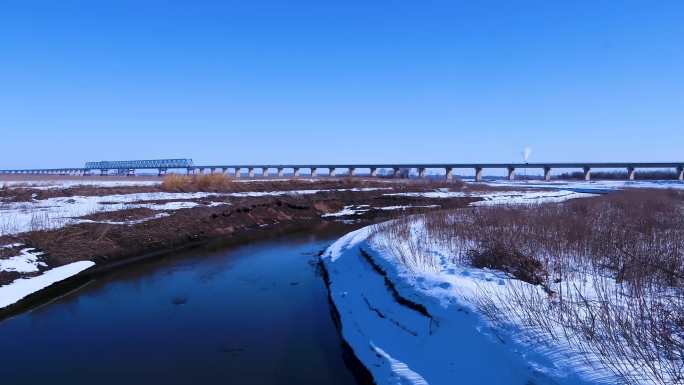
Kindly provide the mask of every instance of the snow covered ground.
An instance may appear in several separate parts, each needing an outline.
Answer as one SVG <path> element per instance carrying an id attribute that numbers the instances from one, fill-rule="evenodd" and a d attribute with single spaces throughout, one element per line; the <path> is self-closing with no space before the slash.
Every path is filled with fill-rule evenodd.
<path id="1" fill-rule="evenodd" d="M 32 248 L 22 248 L 19 252 L 19 254 L 5 259 L 0 259 L 0 271 L 12 271 L 22 273 L 38 272 L 40 266 L 47 266 L 45 263 L 40 261 L 40 256 L 44 254 L 43 252 L 39 252 Z M 13 248 L 23 246 L 20 244 L 13 244 L 9 245 L 0 246 L 0 248 Z"/>
<path id="2" fill-rule="evenodd" d="M 482 198 L 483 200 L 471 203 L 472 206 L 478 206 L 504 204 L 515 205 L 538 204 L 543 203 L 562 202 L 570 199 L 594 197 L 597 194 L 586 193 L 567 190 L 533 191 L 462 191 L 450 191 L 447 189 L 440 189 L 436 191 L 426 192 L 392 193 L 384 195 L 391 196 L 422 197 L 429 198 L 444 198 L 473 197 Z"/>
<path id="3" fill-rule="evenodd" d="M 438 250 L 434 250 L 437 264 L 414 267 L 410 269 L 382 245 L 382 239 L 371 237 L 371 228 L 367 227 L 346 235 L 327 249 L 322 258 L 329 277 L 331 297 L 340 315 L 342 327 L 342 335 L 379 384 L 503 384 L 507 385 L 584 384 L 614 383 L 606 373 L 589 366 L 571 351 L 540 338 L 534 340 L 514 328 L 503 330 L 493 327 L 486 318 L 479 314 L 473 300 L 483 290 L 505 291 L 507 285 L 524 284 L 499 272 L 454 265 Z"/>
<path id="4" fill-rule="evenodd" d="M 13 202 L 0 204 L 0 235 L 14 234 L 28 231 L 59 228 L 71 223 L 76 223 L 75 218 L 100 212 L 116 211 L 134 208 L 148 208 L 154 210 L 175 210 L 195 207 L 199 203 L 188 201 L 178 201 L 176 200 L 207 198 L 218 194 L 206 193 L 143 193 L 97 196 L 86 196 L 58 197 L 26 202 Z M 170 201 L 159 203 L 134 203 L 141 201 Z"/>
<path id="5" fill-rule="evenodd" d="M 140 186 L 155 186 L 161 184 L 161 180 L 157 181 L 133 180 L 110 180 L 66 179 L 42 180 L 0 180 L 0 186 L 15 187 L 27 187 L 41 190 L 61 188 L 71 188 L 79 186 L 98 187 L 117 187 Z"/>
<path id="6" fill-rule="evenodd" d="M 80 272 L 94 265 L 92 261 L 81 261 L 47 270 L 38 275 L 19 278 L 8 284 L 0 286 L 0 309 L 15 303 L 23 298 L 44 288 L 56 282 L 63 280 Z M 43 268 L 47 267 L 47 264 L 41 260 L 44 253 L 33 248 L 27 247 L 20 243 L 12 243 L 14 244 L 0 245 L 0 249 L 8 249 L 13 250 L 18 249 L 14 254 L 8 258 L 0 259 L 0 272 L 32 273 L 37 273 Z"/>
<path id="7" fill-rule="evenodd" d="M 370 205 L 348 205 L 341 210 L 337 212 L 324 214 L 320 217 L 326 218 L 335 217 L 351 216 L 356 215 L 361 215 L 371 210 Z"/>
<path id="8" fill-rule="evenodd" d="M 85 196 L 57 197 L 26 202 L 16 202 L 0 203 L 0 235 L 15 234 L 28 231 L 60 228 L 66 225 L 83 221 L 76 218 L 100 212 L 107 212 L 135 208 L 147 208 L 158 211 L 170 211 L 198 207 L 200 203 L 186 200 L 216 197 L 231 197 L 238 198 L 251 197 L 311 195 L 322 192 L 360 192 L 382 190 L 387 188 L 353 188 L 349 189 L 319 189 L 284 191 L 217 193 L 198 192 L 194 193 L 175 193 L 165 192 L 122 194 L 99 196 Z M 209 202 L 210 207 L 227 204 L 223 202 Z M 160 201 L 153 203 L 144 201 Z"/>
<path id="9" fill-rule="evenodd" d="M 343 217 L 348 216 L 361 215 L 373 210 L 391 211 L 398 210 L 402 211 L 414 208 L 437 208 L 441 206 L 437 205 L 399 205 L 395 206 L 373 207 L 369 205 L 348 205 L 341 210 L 337 212 L 333 213 L 324 214 L 320 217 L 326 218 L 335 217 Z"/>
<path id="10" fill-rule="evenodd" d="M 57 282 L 61 281 L 79 273 L 95 265 L 93 261 L 79 261 L 73 263 L 61 266 L 48 270 L 37 276 L 26 278 L 20 278 L 15 280 L 11 283 L 0 287 L 0 309 L 6 307 L 15 303 L 29 295 L 45 288 Z"/>
<path id="11" fill-rule="evenodd" d="M 633 188 L 674 189 L 684 189 L 684 183 L 676 180 L 631 181 L 609 180 L 583 181 L 564 181 L 560 180 L 546 181 L 535 180 L 531 181 L 517 180 L 512 181 L 504 180 L 498 180 L 494 181 L 487 181 L 481 183 L 492 186 L 498 186 L 553 189 L 567 189 L 575 191 L 584 191 L 589 192 L 594 191 L 601 192 Z M 471 184 L 475 181 L 467 181 Z"/>

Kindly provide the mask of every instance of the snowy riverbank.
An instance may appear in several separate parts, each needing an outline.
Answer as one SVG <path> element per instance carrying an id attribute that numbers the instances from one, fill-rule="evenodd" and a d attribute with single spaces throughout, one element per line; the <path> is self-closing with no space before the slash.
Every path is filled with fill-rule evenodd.
<path id="1" fill-rule="evenodd" d="M 367 227 L 347 235 L 336 242 L 323 254 L 322 261 L 328 273 L 331 297 L 340 314 L 343 336 L 379 384 L 531 384 L 588 384 L 611 383 L 611 378 L 606 372 L 590 367 L 573 352 L 540 337 L 536 338 L 515 325 L 508 329 L 495 328 L 477 309 L 476 300 L 483 290 L 505 292 L 507 285 L 529 285 L 496 271 L 456 265 L 444 255 L 436 255 L 438 264 L 410 270 L 392 253 L 380 246 L 383 241 L 371 237 L 372 227 Z"/>
<path id="2" fill-rule="evenodd" d="M 95 265 L 93 261 L 80 261 L 61 266 L 45 271 L 39 275 L 26 278 L 20 278 L 15 280 L 11 283 L 0 287 L 0 309 L 14 304 L 22 299 L 47 287 L 55 283 L 62 281 L 79 273 Z"/>

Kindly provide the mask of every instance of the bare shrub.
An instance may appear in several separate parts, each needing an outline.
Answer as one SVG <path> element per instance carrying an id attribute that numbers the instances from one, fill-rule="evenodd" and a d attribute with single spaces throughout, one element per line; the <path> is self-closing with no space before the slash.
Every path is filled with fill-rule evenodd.
<path id="1" fill-rule="evenodd" d="M 515 249 L 511 249 L 499 242 L 482 242 L 479 247 L 468 250 L 467 255 L 470 264 L 475 267 L 501 270 L 509 273 L 520 280 L 537 285 L 542 284 L 545 273 L 542 264 L 538 260 Z"/>

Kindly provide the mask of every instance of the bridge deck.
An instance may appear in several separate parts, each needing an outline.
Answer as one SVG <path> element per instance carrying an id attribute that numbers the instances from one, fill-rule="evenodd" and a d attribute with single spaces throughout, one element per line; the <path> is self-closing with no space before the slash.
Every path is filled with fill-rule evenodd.
<path id="1" fill-rule="evenodd" d="M 175 164 L 171 163 L 147 163 L 152 161 L 142 161 L 146 163 L 121 162 L 107 162 L 106 164 L 98 162 L 89 162 L 87 167 L 73 168 L 8 169 L 0 169 L 0 173 L 23 172 L 60 172 L 83 171 L 105 169 L 114 170 L 141 169 L 157 169 L 161 168 L 176 169 L 261 169 L 265 168 L 274 169 L 282 168 L 287 169 L 308 169 L 312 168 L 323 169 L 347 169 L 351 168 L 360 169 L 392 169 L 396 168 L 427 169 L 473 169 L 477 168 L 486 169 L 539 169 L 550 168 L 554 169 L 589 168 L 607 169 L 612 168 L 675 168 L 684 167 L 684 161 L 680 162 L 576 162 L 568 163 L 564 162 L 532 163 L 391 163 L 373 164 L 369 163 L 353 164 L 231 164 L 197 165 L 190 163 Z"/>
<path id="2" fill-rule="evenodd" d="M 421 177 L 425 176 L 425 169 L 445 169 L 446 179 L 452 179 L 453 169 L 474 169 L 476 173 L 476 180 L 481 180 L 483 169 L 507 169 L 509 179 L 515 179 L 515 169 L 544 169 L 544 179 L 550 179 L 550 169 L 582 169 L 586 180 L 591 179 L 591 169 L 627 169 L 628 179 L 635 179 L 635 169 L 640 168 L 658 169 L 673 168 L 677 170 L 677 179 L 684 181 L 684 162 L 574 162 L 522 163 L 407 163 L 361 164 L 230 164 L 208 165 L 194 165 L 191 159 L 165 159 L 163 160 L 115 161 L 88 162 L 84 168 L 21 169 L 7 170 L 0 170 L 0 174 L 71 174 L 84 175 L 99 170 L 102 175 L 107 175 L 110 170 L 115 170 L 119 174 L 134 175 L 134 170 L 156 169 L 161 176 L 169 169 L 184 169 L 189 173 L 209 169 L 226 171 L 233 168 L 236 177 L 240 177 L 240 170 L 245 169 L 249 170 L 249 175 L 254 176 L 253 170 L 262 169 L 265 176 L 268 169 L 278 169 L 278 175 L 282 177 L 284 169 L 292 169 L 297 177 L 300 169 L 310 169 L 313 177 L 317 174 L 313 170 L 322 169 L 329 169 L 331 177 L 337 169 L 349 169 L 349 175 L 354 175 L 356 169 L 371 169 L 371 176 L 376 176 L 379 169 L 393 169 L 396 176 L 400 175 L 399 171 L 403 169 L 417 169 Z"/>

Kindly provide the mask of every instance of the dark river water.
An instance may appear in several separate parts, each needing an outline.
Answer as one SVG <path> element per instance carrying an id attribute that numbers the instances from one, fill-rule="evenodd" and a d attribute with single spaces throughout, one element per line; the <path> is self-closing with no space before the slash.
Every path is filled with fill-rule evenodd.
<path id="1" fill-rule="evenodd" d="M 315 265 L 318 253 L 349 228 L 287 236 L 217 251 L 206 247 L 152 262 L 127 267 L 38 309 L 0 323 L 0 384 L 357 384 L 347 363 L 330 310 L 326 289 Z"/>

